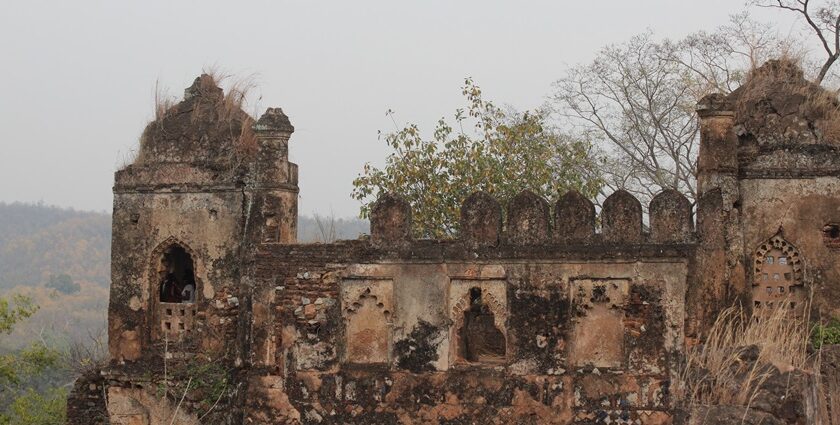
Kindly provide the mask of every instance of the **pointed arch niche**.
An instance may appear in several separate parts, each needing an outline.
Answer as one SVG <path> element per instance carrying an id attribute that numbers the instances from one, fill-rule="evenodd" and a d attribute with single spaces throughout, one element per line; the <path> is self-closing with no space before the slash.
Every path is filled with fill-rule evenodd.
<path id="1" fill-rule="evenodd" d="M 452 326 L 450 332 L 450 366 L 483 365 L 497 365 L 506 362 L 508 355 L 506 324 L 508 316 L 506 293 L 506 282 L 502 280 L 453 279 L 450 284 L 449 299 L 449 309 Z"/>
<path id="2" fill-rule="evenodd" d="M 393 301 L 393 279 L 345 279 L 341 285 L 341 308 L 345 331 L 343 357 L 345 363 L 354 364 L 389 364 L 391 348 L 391 334 L 394 308 Z"/>
<path id="3" fill-rule="evenodd" d="M 780 228 L 776 234 L 758 246 L 753 255 L 753 275 L 752 284 L 753 308 L 754 312 L 760 312 L 783 306 L 799 313 L 803 311 L 806 298 L 803 280 L 803 260 L 797 248 L 785 239 Z"/>
<path id="4" fill-rule="evenodd" d="M 171 340 L 176 340 L 192 332 L 195 328 L 195 321 L 203 287 L 202 282 L 197 273 L 197 257 L 192 249 L 188 245 L 174 237 L 169 237 L 158 245 L 152 252 L 148 279 L 152 316 L 151 336 L 152 340 L 160 340 L 164 338 Z"/>

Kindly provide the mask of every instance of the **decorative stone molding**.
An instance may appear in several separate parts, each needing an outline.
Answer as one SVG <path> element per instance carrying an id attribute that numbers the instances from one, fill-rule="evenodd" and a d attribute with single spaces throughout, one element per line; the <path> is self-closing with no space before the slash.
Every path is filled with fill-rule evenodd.
<path id="1" fill-rule="evenodd" d="M 394 311 L 393 298 L 393 280 L 351 280 L 347 279 L 341 282 L 341 312 L 345 328 L 345 349 L 343 355 L 343 362 L 353 364 L 386 364 L 390 362 L 392 320 Z"/>
<path id="2" fill-rule="evenodd" d="M 505 354 L 502 358 L 493 360 L 491 364 L 495 365 L 506 359 L 509 351 L 507 347 L 507 320 L 508 316 L 507 303 L 507 283 L 503 280 L 488 280 L 454 279 L 450 281 L 448 310 L 452 324 L 450 331 L 450 367 L 461 365 L 480 365 L 486 362 L 478 361 L 469 362 L 463 354 L 461 333 L 465 326 L 465 318 L 471 306 L 472 291 L 479 290 L 482 305 L 486 307 L 493 316 L 493 325 L 500 333 L 503 340 Z"/>

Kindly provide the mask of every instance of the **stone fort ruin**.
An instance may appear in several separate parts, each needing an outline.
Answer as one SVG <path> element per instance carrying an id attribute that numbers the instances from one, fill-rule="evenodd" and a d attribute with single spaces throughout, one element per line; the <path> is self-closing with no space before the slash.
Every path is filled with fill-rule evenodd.
<path id="1" fill-rule="evenodd" d="M 774 62 L 756 71 L 787 82 L 756 94 L 750 83 L 728 96 L 708 95 L 696 106 L 702 131 L 698 175 L 699 198 L 696 207 L 674 190 L 662 192 L 648 204 L 649 226 L 644 226 L 642 204 L 625 191 L 607 197 L 597 218 L 594 204 L 575 192 L 563 193 L 554 205 L 526 190 L 508 201 L 477 191 L 462 202 L 460 237 L 452 240 L 415 239 L 411 233 L 412 207 L 396 194 L 383 194 L 372 208 L 370 237 L 325 244 L 296 244 L 298 169 L 287 157 L 294 128 L 282 110 L 273 107 L 253 123 L 243 111 L 226 108 L 222 91 L 207 76 L 196 79 L 182 101 L 146 127 L 138 160 L 115 174 L 109 334 L 110 366 L 78 381 L 69 399 L 68 414 L 71 424 L 163 424 L 659 424 L 680 423 L 671 388 L 685 346 L 699 340 L 721 309 L 737 301 L 756 311 L 787 302 L 794 314 L 803 314 L 808 294 L 813 291 L 814 312 L 840 318 L 840 139 L 830 138 L 827 114 L 809 106 L 810 97 L 789 94 L 823 90 L 802 79 L 801 72 Z M 821 394 L 823 403 L 838 409 L 838 394 Z"/>

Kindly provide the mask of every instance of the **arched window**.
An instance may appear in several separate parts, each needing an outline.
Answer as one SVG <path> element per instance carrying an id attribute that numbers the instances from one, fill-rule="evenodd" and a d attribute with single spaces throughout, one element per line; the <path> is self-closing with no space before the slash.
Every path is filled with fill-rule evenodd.
<path id="1" fill-rule="evenodd" d="M 155 325 L 151 327 L 152 339 L 176 339 L 191 332 L 194 328 L 197 307 L 201 291 L 201 280 L 196 278 L 196 266 L 192 252 L 187 246 L 173 238 L 169 238 L 161 244 L 154 250 L 152 259 L 151 288 L 154 295 L 153 321 Z"/>
<path id="2" fill-rule="evenodd" d="M 463 313 L 463 326 L 459 332 L 459 356 L 469 362 L 498 362 L 504 360 L 506 349 L 505 337 L 501 330 L 496 327 L 495 315 L 483 296 L 481 288 L 474 287 L 469 290 L 469 306 Z"/>
<path id="3" fill-rule="evenodd" d="M 754 311 L 759 311 L 782 307 L 797 311 L 803 307 L 804 295 L 802 287 L 802 260 L 798 251 L 794 246 L 784 239 L 780 232 L 760 245 L 755 252 L 754 256 L 753 285 L 753 305 Z"/>
<path id="4" fill-rule="evenodd" d="M 196 299 L 196 284 L 194 268 L 194 264 L 191 255 L 181 246 L 176 244 L 171 246 L 164 251 L 161 260 L 161 266 L 159 270 L 159 301 L 166 303 L 194 303 Z"/>

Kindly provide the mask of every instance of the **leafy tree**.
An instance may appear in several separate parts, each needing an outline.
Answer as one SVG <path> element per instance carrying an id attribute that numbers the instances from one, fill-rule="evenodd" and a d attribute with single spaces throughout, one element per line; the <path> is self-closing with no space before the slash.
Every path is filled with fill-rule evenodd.
<path id="1" fill-rule="evenodd" d="M 33 315 L 37 310 L 37 306 L 35 306 L 29 298 L 21 295 L 13 295 L 11 302 L 8 299 L 0 297 L 0 334 L 9 334 L 17 323 Z"/>
<path id="2" fill-rule="evenodd" d="M 61 388 L 53 388 L 41 394 L 31 389 L 27 389 L 24 394 L 16 398 L 7 409 L 7 413 L 0 415 L 0 425 L 62 425 L 66 423 L 66 399 L 68 395 L 65 389 Z"/>
<path id="3" fill-rule="evenodd" d="M 576 189 L 586 196 L 595 196 L 601 184 L 591 146 L 585 139 L 571 139 L 547 123 L 548 111 L 542 109 L 524 112 L 503 109 L 484 99 L 480 89 L 469 77 L 461 89 L 467 103 L 465 108 L 456 109 L 453 124 L 442 118 L 438 121 L 431 138 L 424 138 L 417 124 L 409 124 L 395 132 L 384 134 L 384 140 L 393 151 L 387 158 L 383 170 L 366 163 L 362 174 L 354 180 L 353 198 L 362 201 L 361 216 L 366 218 L 377 195 L 382 192 L 393 192 L 405 197 L 413 206 L 415 233 L 424 237 L 445 237 L 457 234 L 461 201 L 473 192 L 481 189 L 504 201 L 525 188 L 550 199 L 567 190 Z M 387 111 L 393 120 L 393 111 Z"/>
<path id="4" fill-rule="evenodd" d="M 19 394 L 20 386 L 25 378 L 40 374 L 57 363 L 59 357 L 58 353 L 42 344 L 37 343 L 26 349 L 16 352 L 0 355 L 0 400 L 9 406 L 6 411 L 0 414 L 0 424 L 43 424 L 62 423 L 50 419 L 56 411 L 63 410 L 64 401 L 65 397 L 54 391 L 42 396 L 30 388 L 26 390 L 23 394 Z M 37 311 L 37 307 L 33 304 L 29 298 L 19 295 L 15 295 L 10 299 L 0 297 L 0 335 L 8 335 L 20 321 L 30 317 Z M 44 420 L 42 414 L 47 411 L 52 411 Z M 61 420 L 63 413 L 56 417 Z"/>
<path id="5" fill-rule="evenodd" d="M 74 282 L 71 276 L 67 274 L 62 274 L 58 275 L 51 275 L 45 287 L 53 289 L 64 294 L 71 294 L 76 293 L 80 291 L 81 287 L 78 283 Z"/>

